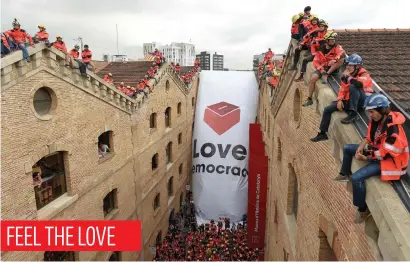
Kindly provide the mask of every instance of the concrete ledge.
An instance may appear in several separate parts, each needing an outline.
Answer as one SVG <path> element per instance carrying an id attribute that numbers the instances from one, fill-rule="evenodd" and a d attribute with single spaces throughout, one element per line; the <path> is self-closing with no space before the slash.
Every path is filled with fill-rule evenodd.
<path id="1" fill-rule="evenodd" d="M 410 260 L 410 215 L 402 203 L 392 186 L 388 183 L 381 181 L 379 178 L 376 177 L 366 180 L 367 192 L 366 201 L 379 231 L 378 241 L 378 245 L 384 260 Z M 353 125 L 343 125 L 339 121 L 346 116 L 346 113 L 338 112 L 334 112 L 332 116 L 331 124 L 329 128 L 330 141 L 336 161 L 340 166 L 343 156 L 343 147 L 345 144 L 358 143 L 362 140 Z M 316 98 L 315 104 L 322 115 L 324 107 L 334 101 L 336 96 L 331 88 L 326 84 L 322 84 L 319 79 L 317 83 Z M 365 163 L 354 160 L 352 166 L 352 171 L 354 172 L 365 165 Z M 314 70 L 312 63 L 309 63 L 307 71 L 305 75 L 305 81 L 308 82 L 311 74 Z"/>

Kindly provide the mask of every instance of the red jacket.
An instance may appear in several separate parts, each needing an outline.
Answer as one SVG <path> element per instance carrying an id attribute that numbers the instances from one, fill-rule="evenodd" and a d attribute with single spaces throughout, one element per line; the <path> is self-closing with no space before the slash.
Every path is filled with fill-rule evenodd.
<path id="1" fill-rule="evenodd" d="M 92 58 L 92 54 L 91 50 L 83 50 L 81 54 L 83 62 L 88 63 L 86 62 L 90 62 Z"/>
<path id="2" fill-rule="evenodd" d="M 325 55 L 322 50 L 317 52 L 315 55 L 313 62 L 314 67 L 322 73 L 324 73 L 325 69 L 325 67 L 329 67 L 329 62 L 334 60 L 335 61 L 339 60 L 344 53 L 345 53 L 343 49 L 340 45 L 335 44 Z"/>
<path id="3" fill-rule="evenodd" d="M 370 158 L 380 160 L 381 172 L 381 180 L 387 181 L 394 180 L 400 180 L 401 176 L 407 173 L 407 167 L 409 159 L 409 154 L 408 141 L 404 130 L 402 126 L 406 120 L 404 116 L 399 112 L 395 112 L 391 111 L 387 117 L 387 128 L 385 131 L 374 138 L 371 137 L 371 132 L 373 121 L 369 122 L 368 130 L 366 139 L 370 142 L 371 145 L 377 149 L 371 153 Z M 394 138 L 394 144 L 388 143 L 391 138 Z"/>
<path id="4" fill-rule="evenodd" d="M 67 49 L 65 44 L 62 40 L 61 42 L 57 41 L 53 43 L 53 47 L 54 47 L 59 50 L 65 52 L 63 53 L 67 53 Z"/>
<path id="5" fill-rule="evenodd" d="M 327 30 L 323 30 L 325 31 L 318 32 L 318 33 L 317 37 L 314 37 L 310 44 L 311 48 L 311 54 L 314 56 L 319 49 L 320 49 L 321 45 L 321 41 L 322 41 L 324 36 L 327 32 Z"/>
<path id="6" fill-rule="evenodd" d="M 32 39 L 31 37 L 25 30 L 21 29 L 16 29 L 18 30 L 13 29 L 12 30 L 6 31 L 4 34 L 8 37 L 13 39 L 17 44 L 26 43 L 27 40 L 27 38 L 32 46 L 34 44 Z"/>
<path id="7" fill-rule="evenodd" d="M 72 49 L 71 51 L 70 49 L 69 55 L 76 59 L 79 57 L 79 51 L 75 50 L 77 49 Z"/>
<path id="8" fill-rule="evenodd" d="M 372 85 L 373 85 L 372 80 L 372 79 L 367 71 L 363 68 L 361 68 L 355 76 L 352 76 L 348 78 L 346 83 L 342 78 L 341 84 L 336 101 L 343 100 L 349 100 L 350 98 L 350 94 L 349 87 L 351 83 L 352 85 L 355 81 L 359 81 L 361 83 L 363 91 L 367 96 L 371 95 L 374 91 Z"/>
<path id="9" fill-rule="evenodd" d="M 108 83 L 113 83 L 113 82 L 112 78 L 108 75 L 104 75 L 104 79 L 103 80 Z"/>
<path id="10" fill-rule="evenodd" d="M 309 46 L 311 42 L 313 39 L 312 34 L 319 30 L 319 27 L 316 25 L 312 25 L 310 28 L 310 30 L 308 32 L 303 38 L 300 44 L 301 46 L 304 45 Z"/>
<path id="11" fill-rule="evenodd" d="M 41 31 L 37 32 L 37 34 L 35 36 L 38 40 L 43 41 L 48 40 L 49 36 L 49 34 L 44 30 L 45 31 Z"/>

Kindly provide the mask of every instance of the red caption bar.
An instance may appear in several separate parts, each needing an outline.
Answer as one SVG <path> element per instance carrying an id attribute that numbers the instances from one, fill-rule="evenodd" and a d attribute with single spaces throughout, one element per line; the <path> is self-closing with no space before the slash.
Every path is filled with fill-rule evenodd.
<path id="1" fill-rule="evenodd" d="M 101 220 L 93 221 L 86 221 L 72 220 L 64 221 L 60 220 L 56 221 L 35 221 L 33 220 L 25 221 L 1 220 L 1 250 L 4 251 L 141 251 L 141 221 L 127 221 L 119 220 L 105 221 Z"/>

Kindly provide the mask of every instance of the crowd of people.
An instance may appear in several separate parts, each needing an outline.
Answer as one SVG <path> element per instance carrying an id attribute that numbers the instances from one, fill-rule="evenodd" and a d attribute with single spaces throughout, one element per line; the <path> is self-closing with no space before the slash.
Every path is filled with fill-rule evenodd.
<path id="1" fill-rule="evenodd" d="M 65 67 L 73 69 L 78 69 L 85 77 L 87 69 L 95 73 L 95 67 L 92 61 L 92 52 L 87 44 L 85 44 L 81 53 L 81 59 L 79 59 L 80 55 L 80 45 L 75 45 L 69 52 L 61 36 L 57 34 L 55 42 L 50 42 L 48 33 L 45 25 L 38 25 L 39 31 L 32 37 L 23 29 L 17 19 L 12 22 L 13 29 L 6 31 L 1 34 L 1 56 L 3 57 L 17 50 L 21 50 L 23 54 L 23 58 L 30 63 L 30 59 L 27 42 L 32 48 L 37 43 L 44 43 L 49 47 L 53 47 L 61 51 L 65 54 Z M 152 92 L 152 88 L 148 84 L 149 80 L 154 78 L 161 65 L 166 62 L 162 53 L 156 48 L 153 54 L 154 58 L 153 64 L 149 69 L 144 77 L 138 81 L 136 87 L 126 86 L 125 87 L 122 81 L 116 88 L 131 98 L 135 98 L 140 93 L 147 95 Z M 180 76 L 185 84 L 189 85 L 192 81 L 193 77 L 199 70 L 199 60 L 196 58 L 194 69 Z M 114 83 L 113 76 L 110 72 L 104 76 L 104 81 L 108 83 Z M 178 63 L 176 66 L 173 62 L 171 64 L 175 71 L 179 74 L 181 69 Z M 74 61 L 78 63 L 78 68 L 75 64 Z"/>
<path id="2" fill-rule="evenodd" d="M 258 67 L 258 79 L 267 78 L 267 82 L 269 86 L 273 89 L 275 89 L 278 83 L 278 82 L 284 62 L 286 56 L 284 54 L 281 60 L 279 61 L 279 65 L 277 69 L 277 67 L 274 60 L 273 61 L 274 52 L 273 52 L 270 47 L 267 52 L 264 54 L 264 58 L 262 62 L 259 62 Z"/>
<path id="3" fill-rule="evenodd" d="M 327 134 L 333 113 L 337 111 L 346 112 L 347 116 L 339 122 L 343 124 L 353 124 L 359 117 L 359 112 L 363 107 L 370 119 L 366 136 L 360 144 L 348 144 L 344 146 L 344 152 L 341 169 L 334 181 L 343 182 L 352 181 L 353 191 L 353 203 L 357 208 L 354 223 L 361 223 L 371 214 L 366 203 L 366 179 L 373 176 L 380 176 L 382 181 L 389 181 L 400 180 L 407 172 L 409 157 L 408 141 L 402 125 L 406 120 L 402 113 L 391 110 L 389 98 L 373 90 L 373 81 L 370 75 L 364 67 L 362 57 L 358 54 L 347 55 L 341 45 L 337 44 L 338 33 L 328 29 L 328 23 L 316 15 L 310 13 L 312 7 L 306 6 L 304 11 L 292 17 L 291 39 L 294 58 L 289 70 L 296 70 L 302 50 L 306 50 L 300 69 L 300 75 L 294 80 L 298 82 L 303 81 L 308 62 L 312 62 L 315 69 L 310 78 L 307 101 L 302 105 L 306 107 L 313 104 L 312 97 L 315 91 L 317 81 L 321 78 L 323 83 L 328 83 L 328 76 L 333 76 L 336 81 L 340 81 L 340 86 L 336 100 L 324 108 L 318 134 L 310 140 L 316 142 L 328 140 Z M 352 174 L 351 167 L 353 157 L 360 161 L 368 162 L 367 164 Z"/>
<path id="4" fill-rule="evenodd" d="M 259 249 L 252 249 L 247 246 L 247 227 L 246 218 L 243 219 L 242 223 L 235 224 L 230 222 L 229 218 L 220 218 L 220 221 L 216 222 L 212 220 L 208 223 L 197 225 L 195 214 L 195 206 L 194 206 L 191 191 L 186 195 L 185 204 L 180 211 L 170 223 L 168 231 L 162 242 L 156 246 L 156 250 L 155 261 L 255 261 L 259 260 Z"/>

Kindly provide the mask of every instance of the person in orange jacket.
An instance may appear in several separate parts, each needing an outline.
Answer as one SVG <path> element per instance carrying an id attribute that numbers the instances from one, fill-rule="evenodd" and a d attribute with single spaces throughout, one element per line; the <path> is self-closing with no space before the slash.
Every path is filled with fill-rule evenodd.
<path id="1" fill-rule="evenodd" d="M 300 76 L 294 81 L 299 82 L 303 81 L 304 73 L 306 72 L 307 66 L 308 63 L 313 61 L 314 57 L 316 53 L 324 43 L 323 37 L 327 32 L 328 25 L 327 22 L 322 19 L 320 20 L 319 21 L 319 28 L 305 36 L 303 44 L 309 46 L 310 50 L 310 54 L 306 54 L 308 55 L 303 59 L 300 74 Z"/>
<path id="2" fill-rule="evenodd" d="M 151 68 L 147 71 L 148 76 L 150 79 L 154 78 L 155 75 L 153 67 L 149 67 Z"/>
<path id="3" fill-rule="evenodd" d="M 200 59 L 196 58 L 194 62 L 194 66 L 195 64 L 198 68 L 200 65 Z"/>
<path id="4" fill-rule="evenodd" d="M 365 179 L 379 175 L 381 180 L 387 182 L 400 180 L 402 176 L 406 174 L 409 160 L 409 153 L 408 142 L 403 125 L 406 120 L 402 113 L 391 111 L 390 102 L 383 94 L 374 94 L 368 97 L 364 103 L 364 107 L 368 114 L 370 119 L 367 130 L 367 135 L 360 144 L 345 144 L 344 149 L 342 164 L 339 174 L 333 179 L 336 181 L 345 182 L 349 180 L 349 176 L 351 176 L 353 196 L 353 205 L 357 207 L 354 223 L 360 223 L 364 221 L 371 215 L 366 203 L 366 186 Z M 360 161 L 369 163 L 352 174 L 351 168 L 353 157 Z"/>
<path id="5" fill-rule="evenodd" d="M 25 30 L 21 29 L 21 26 L 17 19 L 14 19 L 13 24 L 13 29 L 9 30 L 4 33 L 7 38 L 9 38 L 14 41 L 17 46 L 21 51 L 22 49 L 23 57 L 27 62 L 30 62 L 30 56 L 26 47 L 26 41 L 28 40 L 31 46 L 34 47 L 34 43 L 32 38 L 31 37 Z"/>
<path id="6" fill-rule="evenodd" d="M 306 6 L 304 9 L 304 16 L 310 18 L 311 16 L 311 12 L 310 14 L 311 11 L 311 7 L 310 6 Z"/>
<path id="7" fill-rule="evenodd" d="M 10 53 L 11 52 L 11 48 L 9 44 L 6 36 L 2 33 L 1 34 L 1 57 L 2 57 Z"/>
<path id="8" fill-rule="evenodd" d="M 124 82 L 121 82 L 119 86 L 117 86 L 117 89 L 121 91 L 123 91 L 125 87 L 124 84 Z"/>
<path id="9" fill-rule="evenodd" d="M 265 56 L 268 60 L 272 59 L 272 58 L 274 55 L 273 51 L 271 51 L 271 48 L 268 48 L 268 51 L 265 55 Z"/>
<path id="10" fill-rule="evenodd" d="M 180 65 L 179 64 L 178 62 L 175 67 L 176 73 L 179 74 L 181 69 Z"/>
<path id="11" fill-rule="evenodd" d="M 94 72 L 95 68 L 94 64 L 92 62 L 92 54 L 91 49 L 90 51 L 88 44 L 84 45 L 84 49 L 81 54 L 82 60 L 82 61 L 88 69 L 88 66 L 91 66 L 91 71 Z"/>
<path id="12" fill-rule="evenodd" d="M 113 83 L 112 75 L 113 77 L 112 73 L 107 73 L 109 74 L 104 75 L 104 79 L 103 80 L 107 83 Z"/>
<path id="13" fill-rule="evenodd" d="M 302 106 L 309 106 L 313 104 L 312 98 L 315 88 L 317 80 L 323 77 L 323 83 L 327 83 L 327 79 L 330 74 L 334 76 L 338 74 L 339 68 L 343 65 L 344 59 L 346 56 L 345 52 L 341 46 L 335 43 L 337 35 L 338 34 L 332 31 L 328 31 L 324 38 L 325 44 L 323 48 L 319 51 L 316 54 L 313 61 L 313 64 L 316 69 L 312 74 L 311 79 L 309 85 L 309 92 L 307 101 Z"/>
<path id="14" fill-rule="evenodd" d="M 56 38 L 56 40 L 53 44 L 52 42 L 52 47 L 53 47 L 61 51 L 65 54 L 65 65 L 66 67 L 70 67 L 69 61 L 70 59 L 70 57 L 67 51 L 67 48 L 64 42 L 63 41 L 62 37 L 59 34 Z"/>
<path id="15" fill-rule="evenodd" d="M 41 25 L 43 24 L 39 25 L 38 24 L 39 31 L 34 35 L 33 39 L 34 43 L 38 43 L 43 42 L 47 45 L 49 44 L 49 35 L 47 31 L 46 33 L 46 29 L 45 25 Z"/>
<path id="16" fill-rule="evenodd" d="M 367 97 L 371 96 L 374 92 L 372 79 L 363 66 L 362 58 L 356 54 L 352 54 L 346 58 L 345 63 L 347 65 L 341 80 L 341 85 L 336 100 L 324 109 L 320 125 L 319 132 L 315 137 L 310 140 L 313 142 L 317 142 L 327 140 L 328 138 L 327 134 L 333 112 L 340 111 L 344 111 L 348 113 L 348 116 L 341 121 L 342 124 L 349 124 L 354 122 L 358 117 L 358 112 L 361 107 L 362 109 L 363 104 Z"/>
<path id="17" fill-rule="evenodd" d="M 70 66 L 72 68 L 74 68 L 74 65 L 73 60 L 79 62 L 77 63 L 81 63 L 82 62 L 78 59 L 80 54 L 79 52 L 80 48 L 79 45 L 75 45 L 73 49 L 70 50 L 68 54 L 69 54 Z"/>

